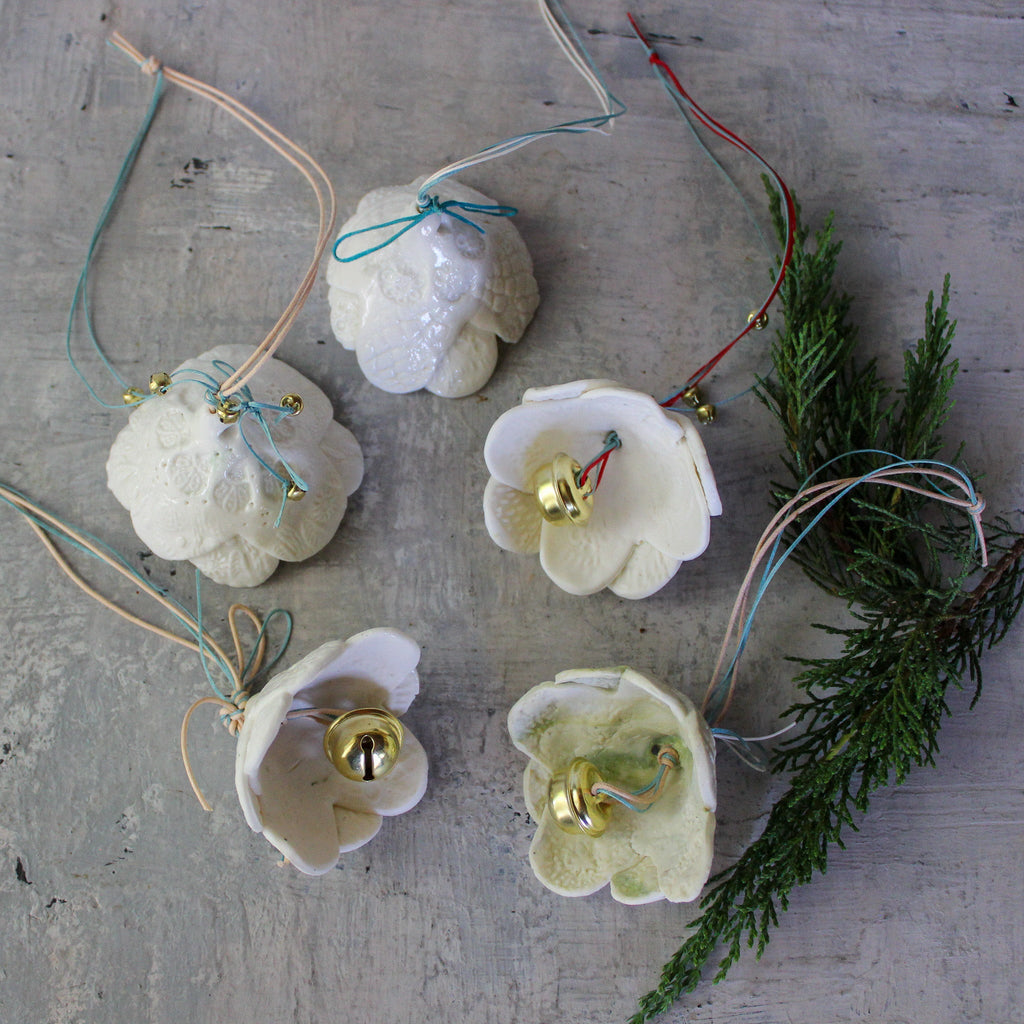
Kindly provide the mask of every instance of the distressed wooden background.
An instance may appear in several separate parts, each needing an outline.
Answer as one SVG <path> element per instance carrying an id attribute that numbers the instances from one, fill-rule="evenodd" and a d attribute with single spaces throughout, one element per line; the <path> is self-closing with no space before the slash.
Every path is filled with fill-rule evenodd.
<path id="1" fill-rule="evenodd" d="M 631 109 L 610 137 L 558 138 L 471 172 L 466 182 L 516 207 L 543 295 L 537 318 L 478 399 L 386 395 L 373 389 L 329 333 L 325 288 L 318 287 L 280 354 L 321 385 L 364 448 L 368 471 L 335 540 L 307 564 L 285 567 L 249 598 L 258 608 L 291 607 L 298 625 L 289 658 L 372 625 L 399 625 L 423 643 L 422 690 L 409 719 L 432 759 L 432 782 L 423 802 L 318 881 L 276 866 L 273 850 L 246 828 L 233 795 L 231 738 L 204 719 L 192 732 L 196 766 L 216 809 L 204 815 L 188 790 L 176 748 L 181 712 L 206 686 L 193 658 L 112 618 L 69 587 L 13 513 L 0 511 L 0 1019 L 11 1024 L 372 1020 L 576 1024 L 623 1020 L 679 943 L 693 908 L 556 898 L 536 883 L 525 860 L 531 832 L 519 794 L 523 761 L 506 740 L 504 711 L 527 687 L 571 666 L 627 662 L 653 671 L 695 696 L 702 692 L 738 581 L 768 512 L 766 484 L 777 469 L 778 433 L 753 398 L 733 402 L 704 436 L 726 507 L 706 554 L 649 601 L 570 597 L 553 588 L 534 561 L 502 553 L 488 540 L 479 511 L 487 428 L 529 386 L 604 375 L 659 394 L 716 351 L 765 292 L 767 260 L 737 199 L 707 163 L 649 72 L 617 2 L 581 0 L 568 8 L 610 84 Z M 336 185 L 343 216 L 369 188 L 407 181 L 509 134 L 592 113 L 594 98 L 559 54 L 529 0 L 144 1 L 0 0 L 0 476 L 127 553 L 187 602 L 192 572 L 146 557 L 103 480 L 107 449 L 125 417 L 92 404 L 63 353 L 66 312 L 94 223 L 148 99 L 150 83 L 104 41 L 115 27 L 144 50 L 237 96 L 317 155 Z M 636 11 L 696 98 L 765 154 L 796 190 L 812 227 L 832 209 L 865 350 L 894 372 L 921 326 L 925 296 L 950 273 L 962 371 L 949 438 L 963 439 L 993 514 L 1021 508 L 1024 68 L 1024 21 L 1019 3 L 996 0 L 648 0 Z M 664 1019 L 753 1024 L 862 1020 L 940 1024 L 1021 1021 L 1024 1002 L 1024 758 L 1021 741 L 1021 628 L 985 660 L 986 690 L 976 709 L 955 693 L 937 765 L 878 797 L 825 876 L 797 892 L 762 960 L 747 956 L 721 986 L 703 985 Z M 316 211 L 304 182 L 229 118 L 171 87 L 95 264 L 94 311 L 107 350 L 126 377 L 140 381 L 218 343 L 256 343 L 291 295 L 313 241 Z M 795 571 L 782 573 L 761 609 L 732 726 L 767 732 L 792 694 L 786 656 L 829 650 L 808 623 L 843 619 Z M 721 756 L 718 862 L 726 865 L 757 832 L 780 786 Z M 712 388 L 719 396 L 743 388 L 767 363 L 763 336 L 728 360 Z M 210 585 L 203 592 L 211 628 L 222 633 L 230 591 Z M 759 212 L 760 191 L 752 170 L 725 153 Z M 119 592 L 100 569 L 87 569 L 101 589 Z"/>

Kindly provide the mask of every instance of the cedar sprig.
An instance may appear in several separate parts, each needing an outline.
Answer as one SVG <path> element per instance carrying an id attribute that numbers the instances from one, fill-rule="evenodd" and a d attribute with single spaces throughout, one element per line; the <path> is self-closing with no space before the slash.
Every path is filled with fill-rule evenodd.
<path id="1" fill-rule="evenodd" d="M 785 713 L 801 725 L 800 735 L 777 748 L 771 770 L 790 773 L 788 791 L 774 804 L 763 831 L 734 864 L 712 877 L 687 940 L 664 967 L 658 988 L 642 998 L 630 1024 L 648 1021 L 698 985 L 713 962 L 715 982 L 722 980 L 747 947 L 761 956 L 793 889 L 826 870 L 829 854 L 858 823 L 876 789 L 902 782 L 913 768 L 934 764 L 941 721 L 950 713 L 946 693 L 968 679 L 980 696 L 982 653 L 1003 638 L 1024 603 L 1024 536 L 1000 520 L 985 529 L 993 566 L 978 579 L 976 543 L 970 523 L 921 497 L 883 487 L 861 486 L 832 511 L 792 554 L 809 579 L 847 603 L 856 627 L 814 627 L 842 639 L 842 652 L 834 658 L 796 659 L 798 699 Z M 951 410 L 958 365 L 950 354 L 956 323 L 948 315 L 949 279 L 944 282 L 938 306 L 929 294 L 923 335 L 905 355 L 901 386 L 892 389 L 880 379 L 876 361 L 854 362 L 857 329 L 849 323 L 850 299 L 833 285 L 840 248 L 829 216 L 811 248 L 798 215 L 795 250 L 780 296 L 785 319 L 773 347 L 774 374 L 758 383 L 758 395 L 781 425 L 790 482 L 772 484 L 772 499 L 780 506 L 809 478 L 859 476 L 892 461 L 877 448 L 910 460 L 935 458 L 946 449 L 941 435 Z M 770 190 L 775 228 L 782 230 L 779 202 Z"/>

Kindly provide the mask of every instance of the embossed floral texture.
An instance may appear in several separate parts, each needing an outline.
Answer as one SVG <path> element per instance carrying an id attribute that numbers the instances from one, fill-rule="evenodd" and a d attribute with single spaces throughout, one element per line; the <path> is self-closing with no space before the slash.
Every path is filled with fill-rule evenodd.
<path id="1" fill-rule="evenodd" d="M 551 890 L 564 896 L 586 896 L 610 884 L 611 895 L 622 904 L 643 904 L 663 899 L 684 903 L 697 898 L 709 874 L 713 855 L 716 797 L 713 742 L 706 723 L 691 702 L 644 673 L 623 666 L 615 669 L 566 671 L 528 691 L 510 710 L 507 723 L 512 741 L 530 760 L 523 777 L 526 808 L 538 824 L 529 852 L 531 866 L 538 879 Z M 579 756 L 593 763 L 606 782 L 635 791 L 650 783 L 656 772 L 655 745 L 670 745 L 680 756 L 680 766 L 669 771 L 666 786 L 652 806 L 641 813 L 614 804 L 605 833 L 595 837 L 564 832 L 555 821 L 549 805 L 549 782 Z"/>
<path id="2" fill-rule="evenodd" d="M 129 511 L 138 537 L 159 557 L 189 560 L 214 581 L 238 587 L 255 586 L 270 576 L 280 561 L 300 561 L 320 550 L 336 532 L 351 494 L 361 482 L 363 461 L 359 444 L 349 431 L 334 421 L 330 401 L 313 383 L 277 359 L 268 361 L 251 384 L 254 400 L 278 405 L 285 394 L 298 394 L 304 403 L 301 414 L 280 419 L 268 413 L 273 445 L 251 416 L 227 425 L 211 412 L 204 385 L 188 380 L 190 370 L 223 379 L 214 361 L 238 367 L 252 352 L 244 346 L 222 346 L 185 363 L 172 374 L 175 382 L 166 393 L 139 404 L 114 442 L 107 465 L 108 487 Z M 275 525 L 282 508 L 282 485 L 253 452 L 280 472 L 283 458 L 310 487 L 301 501 L 286 501 L 279 525 Z"/>
<path id="3" fill-rule="evenodd" d="M 424 388 L 442 397 L 461 397 L 479 390 L 489 379 L 497 362 L 497 337 L 507 342 L 518 342 L 538 305 L 538 294 L 528 250 L 510 219 L 476 212 L 461 213 L 484 230 L 479 230 L 448 213 L 434 213 L 379 250 L 347 263 L 332 258 L 327 271 L 332 328 L 341 345 L 355 350 L 362 371 L 372 384 L 391 393 L 405 393 Z M 408 186 L 377 189 L 362 198 L 353 216 L 343 226 L 339 236 L 417 214 L 418 182 Z M 439 200 L 494 206 L 492 199 L 449 179 L 436 187 Z M 341 255 L 352 255 L 379 244 L 402 227 L 397 225 L 344 240 Z"/>
<path id="4" fill-rule="evenodd" d="M 603 379 L 527 390 L 520 405 L 504 413 L 491 428 L 483 452 L 491 475 L 484 493 L 485 524 L 494 542 L 509 552 L 539 554 L 543 570 L 563 591 L 584 596 L 607 587 L 621 597 L 637 599 L 651 595 L 673 578 L 683 562 L 701 555 L 710 540 L 710 518 L 722 510 L 711 468 L 696 428 L 685 416 L 660 407 L 650 396 Z M 584 525 L 545 521 L 533 489 L 536 473 L 562 451 L 584 466 L 604 448 L 606 435 L 614 429 L 622 443 L 609 457 L 599 488 L 594 494 L 592 515 Z"/>
<path id="5" fill-rule="evenodd" d="M 389 773 L 371 782 L 344 778 L 327 758 L 322 744 L 327 725 L 313 717 L 287 718 L 290 710 L 324 707 L 343 711 L 379 707 L 401 717 L 418 692 L 419 646 L 401 631 L 376 627 L 345 640 L 328 642 L 284 672 L 271 679 L 262 691 L 248 700 L 238 738 L 235 767 L 236 790 L 247 824 L 261 834 L 301 872 L 317 875 L 331 870 L 341 854 L 362 846 L 377 834 L 384 816 L 396 816 L 416 806 L 426 790 L 428 770 L 425 751 L 406 726 L 398 759 Z"/>

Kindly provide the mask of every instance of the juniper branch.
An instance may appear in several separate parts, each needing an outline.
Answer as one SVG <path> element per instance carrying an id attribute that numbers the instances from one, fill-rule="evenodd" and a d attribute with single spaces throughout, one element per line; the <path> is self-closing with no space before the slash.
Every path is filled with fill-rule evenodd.
<path id="1" fill-rule="evenodd" d="M 925 516 L 923 498 L 865 488 L 827 518 L 793 557 L 812 581 L 847 602 L 858 628 L 815 627 L 843 638 L 842 653 L 831 659 L 793 659 L 802 667 L 794 682 L 802 696 L 786 711 L 805 727 L 802 734 L 777 749 L 772 771 L 791 773 L 789 790 L 773 805 L 764 830 L 734 864 L 712 878 L 688 938 L 664 967 L 658 987 L 641 999 L 631 1024 L 648 1021 L 698 985 L 718 953 L 714 981 L 722 981 L 747 946 L 761 956 L 793 889 L 826 870 L 829 854 L 867 809 L 873 791 L 904 780 L 913 768 L 934 763 L 941 721 L 948 715 L 947 690 L 969 678 L 980 696 L 982 653 L 1003 638 L 1024 604 L 1024 536 L 1002 521 L 987 528 L 987 539 L 996 563 L 976 582 L 972 529 L 951 515 Z M 934 458 L 943 448 L 941 433 L 951 408 L 958 363 L 949 357 L 956 324 L 948 316 L 949 278 L 945 279 L 938 307 L 929 294 L 923 335 L 905 357 L 902 385 L 895 391 L 880 380 L 875 362 L 853 364 L 856 331 L 847 321 L 851 301 L 832 285 L 840 244 L 833 241 L 831 216 L 807 251 L 808 230 L 798 225 L 796 250 L 781 294 L 786 323 L 773 345 L 774 376 L 759 382 L 758 394 L 780 423 L 790 484 L 773 484 L 772 497 L 778 505 L 789 499 L 809 476 L 834 460 L 832 476 L 862 475 L 889 460 L 869 450 L 883 447 L 908 460 Z M 779 202 L 773 199 L 772 216 L 781 232 Z"/>

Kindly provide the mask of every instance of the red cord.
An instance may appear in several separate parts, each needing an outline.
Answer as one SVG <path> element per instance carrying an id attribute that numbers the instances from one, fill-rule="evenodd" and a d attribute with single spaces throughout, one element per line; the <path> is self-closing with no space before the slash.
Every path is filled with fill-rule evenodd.
<path id="1" fill-rule="evenodd" d="M 587 465 L 580 475 L 580 487 L 584 485 L 590 472 L 595 466 L 599 466 L 597 479 L 594 484 L 594 492 L 600 485 L 608 460 L 615 448 L 611 448 L 603 452 Z"/>
<path id="2" fill-rule="evenodd" d="M 785 249 L 775 281 L 767 298 L 753 315 L 747 325 L 733 340 L 688 378 L 686 386 L 662 404 L 668 406 L 676 402 L 684 390 L 702 380 L 734 346 L 753 329 L 777 295 L 792 258 L 795 240 L 796 210 L 790 191 L 781 177 L 767 161 L 752 147 L 741 138 L 712 117 L 692 99 L 671 69 L 649 43 L 631 13 L 626 14 L 635 33 L 648 51 L 650 63 L 663 72 L 673 88 L 704 127 L 714 134 L 752 156 L 767 170 L 780 190 L 786 204 L 788 229 Z"/>

